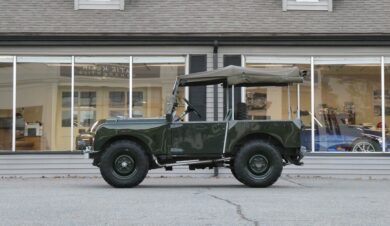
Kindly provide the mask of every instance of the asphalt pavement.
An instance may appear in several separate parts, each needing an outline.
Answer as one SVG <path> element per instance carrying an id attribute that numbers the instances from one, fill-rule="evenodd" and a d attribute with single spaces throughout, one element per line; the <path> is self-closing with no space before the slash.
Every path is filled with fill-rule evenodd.
<path id="1" fill-rule="evenodd" d="M 8 226 L 19 225 L 124 225 L 300 225 L 333 225 L 390 225 L 390 180 L 351 180 L 339 179 L 287 177 L 283 176 L 276 184 L 268 188 L 247 188 L 232 178 L 147 178 L 139 187 L 128 189 L 115 189 L 106 184 L 102 178 L 42 178 L 28 179 L 6 178 L 0 179 L 0 225 Z"/>

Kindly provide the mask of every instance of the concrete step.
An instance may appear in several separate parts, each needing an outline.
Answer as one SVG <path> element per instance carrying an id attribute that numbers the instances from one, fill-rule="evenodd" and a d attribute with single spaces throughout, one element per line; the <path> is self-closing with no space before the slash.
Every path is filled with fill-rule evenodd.
<path id="1" fill-rule="evenodd" d="M 21 177 L 42 177 L 85 176 L 100 176 L 99 169 L 91 164 L 93 160 L 84 158 L 82 154 L 2 154 L 0 157 L 0 177 L 10 177 L 14 176 Z M 308 156 L 304 158 L 305 165 L 301 166 L 290 165 L 285 167 L 283 173 L 284 175 L 303 176 L 349 177 L 353 177 L 358 178 L 362 177 L 385 178 L 390 178 L 390 156 Z M 166 171 L 163 169 L 156 169 L 149 172 L 148 176 L 153 177 L 176 177 L 180 176 L 199 177 L 210 177 L 214 175 L 214 169 L 208 169 L 191 171 L 185 166 L 173 167 L 174 171 Z M 231 176 L 230 169 L 220 167 L 219 172 L 220 176 Z"/>

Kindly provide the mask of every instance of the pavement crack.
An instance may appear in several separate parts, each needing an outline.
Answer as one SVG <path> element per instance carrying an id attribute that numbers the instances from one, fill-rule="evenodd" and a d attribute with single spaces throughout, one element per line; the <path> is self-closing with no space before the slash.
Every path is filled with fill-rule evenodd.
<path id="1" fill-rule="evenodd" d="M 236 208 L 236 212 L 242 220 L 244 220 L 253 223 L 253 225 L 258 226 L 259 224 L 259 222 L 255 220 L 249 218 L 244 215 L 246 214 L 243 213 L 241 205 L 233 202 L 227 199 L 222 198 L 215 195 L 210 194 L 206 194 L 211 197 L 225 202 L 229 204 L 234 206 Z"/>
<path id="2" fill-rule="evenodd" d="M 285 178 L 281 178 L 293 184 L 303 187 L 310 187 L 303 184 L 297 182 L 291 179 L 284 177 Z"/>

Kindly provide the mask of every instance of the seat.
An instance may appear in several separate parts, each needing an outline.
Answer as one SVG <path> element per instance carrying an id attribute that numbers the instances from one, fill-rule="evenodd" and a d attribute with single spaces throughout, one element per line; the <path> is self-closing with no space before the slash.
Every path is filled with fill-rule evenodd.
<path id="1" fill-rule="evenodd" d="M 242 102 L 236 104 L 235 113 L 235 120 L 248 120 L 247 108 L 247 104 Z"/>

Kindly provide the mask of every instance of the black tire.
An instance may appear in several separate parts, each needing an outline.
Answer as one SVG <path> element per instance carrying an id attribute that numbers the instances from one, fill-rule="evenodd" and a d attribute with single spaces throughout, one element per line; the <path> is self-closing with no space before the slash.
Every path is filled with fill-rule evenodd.
<path id="1" fill-rule="evenodd" d="M 117 141 L 113 143 L 108 147 L 104 153 L 101 158 L 100 171 L 102 176 L 106 182 L 114 187 L 121 188 L 127 188 L 136 186 L 142 182 L 146 176 L 148 172 L 149 168 L 149 160 L 144 150 L 136 143 L 131 141 L 123 140 L 121 141 Z"/>
<path id="2" fill-rule="evenodd" d="M 254 140 L 249 142 L 241 147 L 234 159 L 234 163 L 232 172 L 234 171 L 236 178 L 241 182 L 248 186 L 253 187 L 267 187 L 275 183 L 280 176 L 283 168 L 282 159 L 281 155 L 277 147 L 269 143 L 262 141 L 258 141 Z"/>
<path id="3" fill-rule="evenodd" d="M 240 179 L 239 177 L 238 179 L 236 172 L 235 174 L 234 163 L 234 159 L 230 161 L 230 169 L 232 174 L 236 179 L 242 183 L 243 183 Z"/>
<path id="4" fill-rule="evenodd" d="M 367 138 L 360 138 L 353 142 L 352 147 L 352 152 L 378 152 L 382 151 L 382 148 L 379 143 L 371 139 Z"/>

